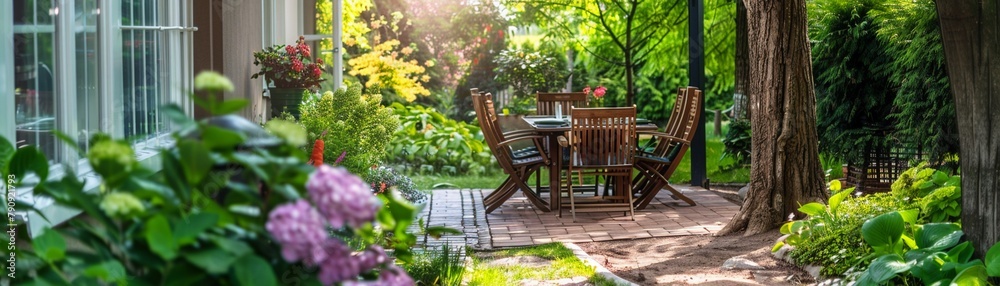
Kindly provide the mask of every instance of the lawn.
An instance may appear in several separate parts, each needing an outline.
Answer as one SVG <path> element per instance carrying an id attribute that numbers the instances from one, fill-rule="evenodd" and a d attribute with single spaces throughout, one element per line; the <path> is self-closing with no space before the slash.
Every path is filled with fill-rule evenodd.
<path id="1" fill-rule="evenodd" d="M 472 256 L 471 265 L 465 274 L 467 278 L 467 285 L 516 285 L 520 282 L 527 279 L 538 281 L 554 280 L 563 278 L 582 277 L 587 277 L 589 282 L 593 285 L 617 285 L 602 276 L 596 274 L 594 268 L 586 265 L 574 255 L 572 251 L 559 243 L 551 243 L 538 246 L 523 248 L 509 249 L 492 252 L 478 252 Z M 499 259 L 511 257 L 526 257 L 533 256 L 550 261 L 551 265 L 545 267 L 545 271 L 539 271 L 539 268 L 526 265 L 491 265 L 490 262 Z"/>

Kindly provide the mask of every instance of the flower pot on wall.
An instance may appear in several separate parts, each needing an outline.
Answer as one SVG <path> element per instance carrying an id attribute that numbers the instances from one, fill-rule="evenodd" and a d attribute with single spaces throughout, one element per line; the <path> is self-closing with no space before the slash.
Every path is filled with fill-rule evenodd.
<path id="1" fill-rule="evenodd" d="M 272 118 L 279 117 L 282 112 L 286 110 L 295 117 L 296 120 L 300 119 L 300 108 L 304 95 L 308 90 L 304 88 L 269 88 Z"/>

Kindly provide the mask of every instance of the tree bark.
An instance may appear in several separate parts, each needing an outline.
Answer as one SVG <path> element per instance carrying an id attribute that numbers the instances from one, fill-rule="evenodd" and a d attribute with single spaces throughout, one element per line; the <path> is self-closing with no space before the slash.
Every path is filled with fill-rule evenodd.
<path id="1" fill-rule="evenodd" d="M 1000 7 L 997 0 L 977 1 L 936 1 L 947 68 L 956 108 L 957 120 L 960 142 L 960 158 L 962 182 L 962 228 L 968 239 L 974 244 L 976 256 L 981 258 L 992 245 L 1000 240 L 1000 163 L 1000 79 Z"/>
<path id="2" fill-rule="evenodd" d="M 752 154 L 750 189 L 741 210 L 718 235 L 726 235 L 744 230 L 744 235 L 758 234 L 779 226 L 787 216 L 797 214 L 798 205 L 813 201 L 825 201 L 827 196 L 818 155 L 818 139 L 816 129 L 815 97 L 811 68 L 810 47 L 808 43 L 806 5 L 804 0 L 775 1 L 771 0 L 743 0 L 747 10 L 747 27 L 748 39 L 755 39 L 749 43 L 749 73 L 748 94 L 751 112 Z"/>

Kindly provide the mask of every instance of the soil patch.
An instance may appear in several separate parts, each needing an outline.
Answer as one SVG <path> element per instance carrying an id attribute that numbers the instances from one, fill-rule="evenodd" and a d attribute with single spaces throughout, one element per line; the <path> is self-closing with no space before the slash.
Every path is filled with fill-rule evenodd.
<path id="1" fill-rule="evenodd" d="M 795 266 L 775 258 L 770 253 L 771 247 L 780 234 L 776 230 L 765 233 L 751 236 L 734 235 L 722 237 L 706 236 L 682 236 L 586 243 L 577 244 L 596 260 L 618 276 L 641 285 L 665 284 L 676 285 L 809 285 L 815 283 L 814 279 L 808 274 Z M 763 270 L 725 270 L 721 268 L 725 261 L 736 256 L 752 261 L 764 268 Z"/>

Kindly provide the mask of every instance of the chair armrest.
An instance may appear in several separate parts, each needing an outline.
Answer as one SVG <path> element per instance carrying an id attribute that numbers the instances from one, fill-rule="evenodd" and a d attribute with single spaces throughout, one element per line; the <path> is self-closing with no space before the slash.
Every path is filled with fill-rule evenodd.
<path id="1" fill-rule="evenodd" d="M 651 135 L 655 137 L 660 138 L 669 139 L 673 141 L 677 141 L 686 144 L 690 144 L 690 142 L 681 138 L 662 132 L 654 131 L 645 131 L 641 132 L 637 132 L 637 134 L 642 135 Z"/>
<path id="2" fill-rule="evenodd" d="M 504 132 L 503 134 L 505 138 L 517 136 L 528 135 L 537 135 L 537 132 L 533 130 L 512 130 L 514 131 Z"/>
<path id="3" fill-rule="evenodd" d="M 563 147 L 569 147 L 569 143 L 567 138 L 564 136 L 560 135 L 557 139 L 560 146 Z"/>
<path id="4" fill-rule="evenodd" d="M 522 136 L 514 138 L 505 138 L 506 140 L 498 143 L 498 146 L 503 147 L 505 146 L 509 148 L 509 145 L 514 142 L 520 141 L 527 140 L 531 139 L 539 152 L 543 160 L 544 164 L 549 165 L 550 161 L 548 156 L 544 150 L 542 142 L 542 139 L 546 138 L 546 136 L 536 135 L 532 135 L 530 136 Z"/>
<path id="5" fill-rule="evenodd" d="M 509 145 L 514 142 L 531 139 L 538 140 L 545 138 L 545 136 L 535 135 L 533 136 L 526 136 L 514 138 L 509 138 L 506 140 L 498 143 L 499 146 L 505 146 Z M 538 149 L 541 150 L 543 149 Z"/>

